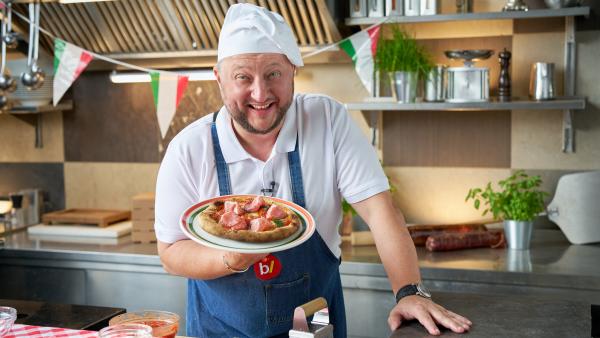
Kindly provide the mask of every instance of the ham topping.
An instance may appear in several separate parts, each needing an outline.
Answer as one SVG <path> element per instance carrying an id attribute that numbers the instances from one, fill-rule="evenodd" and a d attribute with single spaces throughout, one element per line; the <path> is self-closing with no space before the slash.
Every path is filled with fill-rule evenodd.
<path id="1" fill-rule="evenodd" d="M 219 223 L 223 226 L 229 228 L 233 230 L 243 230 L 248 229 L 248 225 L 244 217 L 237 215 L 234 211 L 225 212 L 220 218 Z"/>
<path id="2" fill-rule="evenodd" d="M 232 201 L 226 201 L 224 204 L 224 212 L 233 212 L 238 215 L 243 215 L 245 212 L 238 202 Z"/>
<path id="3" fill-rule="evenodd" d="M 255 212 L 259 210 L 262 205 L 264 205 L 264 201 L 262 197 L 261 196 L 257 196 L 251 201 L 253 202 L 248 203 L 244 206 L 244 210 L 247 212 Z"/>
<path id="4" fill-rule="evenodd" d="M 271 230 L 275 228 L 275 227 L 272 222 L 263 217 L 259 217 L 261 218 L 252 219 L 250 222 L 250 230 L 253 231 L 258 232 Z"/>
<path id="5" fill-rule="evenodd" d="M 267 219 L 271 220 L 274 219 L 279 219 L 284 218 L 288 215 L 287 214 L 282 208 L 276 205 L 271 205 L 266 214 Z"/>

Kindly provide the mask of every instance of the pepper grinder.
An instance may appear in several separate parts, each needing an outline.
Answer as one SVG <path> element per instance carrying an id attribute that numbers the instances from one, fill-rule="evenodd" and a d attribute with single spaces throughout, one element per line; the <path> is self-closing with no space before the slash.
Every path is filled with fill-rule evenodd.
<path id="1" fill-rule="evenodd" d="M 511 53 L 505 49 L 501 52 L 499 54 L 500 72 L 498 82 L 498 95 L 500 100 L 506 101 L 510 100 L 511 94 L 511 83 L 509 71 L 509 67 L 511 55 Z"/>

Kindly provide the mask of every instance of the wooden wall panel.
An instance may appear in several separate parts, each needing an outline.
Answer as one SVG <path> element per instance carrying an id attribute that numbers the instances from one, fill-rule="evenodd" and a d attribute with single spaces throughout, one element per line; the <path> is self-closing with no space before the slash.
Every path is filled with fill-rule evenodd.
<path id="1" fill-rule="evenodd" d="M 510 168 L 511 142 L 511 116 L 510 111 L 466 112 L 420 111 L 405 111 L 401 112 L 387 112 L 383 114 L 383 157 L 385 166 L 478 167 Z"/>
<path id="2" fill-rule="evenodd" d="M 88 162 L 140 162 L 151 163 L 160 161 L 162 151 L 174 135 L 194 120 L 221 107 L 221 101 L 216 81 L 190 82 L 188 87 L 181 101 L 170 129 L 165 139 L 161 140 L 150 83 L 115 84 L 110 81 L 108 72 L 92 72 L 83 74 L 75 83 L 73 90 L 74 110 L 64 114 L 65 161 Z"/>

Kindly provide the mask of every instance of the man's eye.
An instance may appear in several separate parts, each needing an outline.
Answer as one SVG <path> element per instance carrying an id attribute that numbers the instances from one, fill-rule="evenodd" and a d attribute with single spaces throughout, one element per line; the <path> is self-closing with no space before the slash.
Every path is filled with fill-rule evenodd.
<path id="1" fill-rule="evenodd" d="M 235 76 L 235 79 L 240 80 L 248 80 L 249 78 L 248 76 L 240 74 L 239 74 Z"/>
<path id="2" fill-rule="evenodd" d="M 272 78 L 277 78 L 281 76 L 281 72 L 279 71 L 274 71 L 269 74 L 269 78 L 274 79 Z"/>

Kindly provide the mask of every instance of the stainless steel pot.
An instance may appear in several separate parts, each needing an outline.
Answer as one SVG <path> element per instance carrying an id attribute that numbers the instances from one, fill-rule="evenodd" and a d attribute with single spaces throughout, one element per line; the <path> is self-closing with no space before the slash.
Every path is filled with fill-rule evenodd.
<path id="1" fill-rule="evenodd" d="M 484 67 L 449 67 L 447 70 L 447 93 L 446 102 L 474 102 L 487 101 L 489 98 L 489 69 Z"/>

